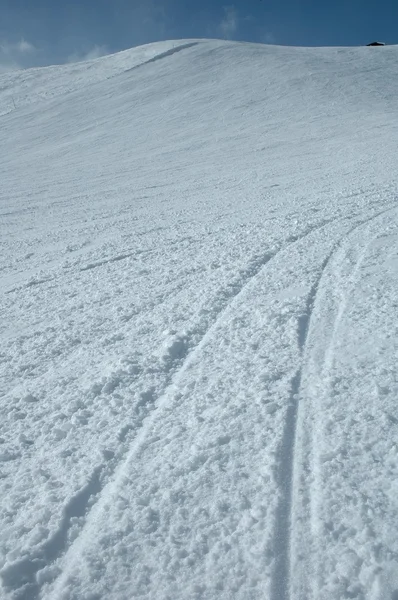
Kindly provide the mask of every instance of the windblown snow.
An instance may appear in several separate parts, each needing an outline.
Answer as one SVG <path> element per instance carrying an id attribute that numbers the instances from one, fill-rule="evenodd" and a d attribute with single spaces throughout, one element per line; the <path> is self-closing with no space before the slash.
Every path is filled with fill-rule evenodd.
<path id="1" fill-rule="evenodd" d="M 84 63 L 14 72 L 0 76 L 0 373 L 0 597 L 5 600 L 398 600 L 398 48 L 291 48 L 204 40 L 161 42 Z"/>

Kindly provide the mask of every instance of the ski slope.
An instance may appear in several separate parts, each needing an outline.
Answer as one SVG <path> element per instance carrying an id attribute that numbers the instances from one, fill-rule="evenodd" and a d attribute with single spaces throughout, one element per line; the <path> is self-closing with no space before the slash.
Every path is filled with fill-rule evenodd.
<path id="1" fill-rule="evenodd" d="M 207 40 L 184 40 L 153 44 L 84 63 L 7 73 L 0 76 L 0 596 L 3 600 L 344 600 L 398 600 L 398 103 L 398 48 L 290 48 Z"/>

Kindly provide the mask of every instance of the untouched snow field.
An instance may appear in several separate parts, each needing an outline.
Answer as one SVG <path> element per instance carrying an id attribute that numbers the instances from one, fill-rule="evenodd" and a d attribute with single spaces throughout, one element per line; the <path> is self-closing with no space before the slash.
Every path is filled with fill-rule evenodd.
<path id="1" fill-rule="evenodd" d="M 5 600 L 344 600 L 398 600 L 398 48 L 289 48 L 225 42 L 188 40 L 154 44 L 85 63 L 15 72 L 0 76 L 0 597 Z"/>

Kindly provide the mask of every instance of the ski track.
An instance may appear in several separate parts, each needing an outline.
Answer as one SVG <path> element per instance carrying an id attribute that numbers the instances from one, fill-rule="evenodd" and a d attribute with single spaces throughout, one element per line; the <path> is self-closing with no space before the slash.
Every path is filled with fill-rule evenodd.
<path id="1" fill-rule="evenodd" d="M 81 272 L 89 271 L 112 263 L 130 259 L 136 260 L 144 255 L 149 256 L 154 252 L 150 250 L 138 250 L 131 251 L 125 251 L 117 255 L 100 260 L 88 263 L 82 266 L 78 266 L 77 270 Z M 4 293 L 9 294 L 20 291 L 27 288 L 52 282 L 61 278 L 64 273 L 61 273 L 54 276 L 50 276 L 46 277 L 42 276 L 40 277 L 34 276 L 20 285 L 5 290 Z"/>
<path id="2" fill-rule="evenodd" d="M 62 511 L 63 515 L 57 529 L 43 545 L 32 554 L 24 557 L 8 567 L 3 580 L 9 590 L 14 590 L 14 596 L 16 600 L 34 600 L 39 598 L 43 583 L 39 583 L 36 578 L 36 574 L 43 569 L 51 565 L 62 556 L 75 551 L 84 536 L 84 532 L 90 525 L 87 521 L 90 515 L 94 519 L 94 513 L 101 512 L 102 505 L 106 500 L 107 495 L 112 489 L 117 487 L 127 465 L 144 440 L 152 423 L 156 418 L 160 409 L 166 405 L 168 399 L 179 379 L 184 373 L 203 345 L 222 316 L 234 300 L 256 276 L 261 270 L 280 250 L 274 253 L 268 252 L 249 262 L 245 271 L 241 274 L 241 278 L 227 287 L 229 295 L 224 306 L 214 317 L 208 329 L 203 332 L 202 336 L 192 349 L 186 343 L 183 354 L 178 356 L 184 362 L 177 361 L 177 370 L 169 367 L 170 375 L 166 380 L 166 384 L 162 394 L 156 399 L 149 399 L 152 403 L 152 410 L 144 420 L 128 450 L 116 464 L 109 462 L 107 466 L 102 464 L 95 467 L 89 480 L 67 503 Z M 68 533 L 72 524 L 72 518 L 85 516 L 85 523 L 82 527 L 79 534 L 68 548 Z M 119 434 L 119 439 L 128 435 L 129 428 Z"/>
<path id="3" fill-rule="evenodd" d="M 64 582 L 68 577 L 78 556 L 92 525 L 96 520 L 96 515 L 100 514 L 107 499 L 114 489 L 117 489 L 127 466 L 144 441 L 152 424 L 158 416 L 160 410 L 166 406 L 168 401 L 179 381 L 211 335 L 220 320 L 250 283 L 262 272 L 263 268 L 283 250 L 296 244 L 315 231 L 325 228 L 336 219 L 325 219 L 316 226 L 306 229 L 302 234 L 278 249 L 273 253 L 268 252 L 250 262 L 244 274 L 239 281 L 230 286 L 230 293 L 227 304 L 215 315 L 208 329 L 203 332 L 202 336 L 192 349 L 188 348 L 183 360 L 178 369 L 171 374 L 171 379 L 161 394 L 153 404 L 152 410 L 144 420 L 133 439 L 127 452 L 112 469 L 106 469 L 102 466 L 96 468 L 90 480 L 95 481 L 97 471 L 106 473 L 106 481 L 97 489 L 93 486 L 93 494 L 98 496 L 94 499 L 88 496 L 84 506 L 88 510 L 85 516 L 85 521 L 79 533 L 70 546 L 66 548 L 67 542 L 66 530 L 63 536 L 64 543 L 51 558 L 52 564 L 63 555 L 67 567 L 61 572 L 55 584 L 55 595 L 61 591 Z M 30 587 L 30 596 L 23 596 L 17 600 L 35 599 L 39 597 L 42 586 L 34 584 L 34 596 Z M 65 521 L 63 517 L 60 528 Z M 73 498 L 68 504 L 73 503 Z M 68 508 L 64 513 L 69 512 Z"/>
<path id="4" fill-rule="evenodd" d="M 231 306 L 233 302 L 244 290 L 247 286 L 261 271 L 264 266 L 283 249 L 279 249 L 273 254 L 268 252 L 258 259 L 246 271 L 247 277 L 240 280 L 240 286 L 234 285 L 228 303 L 216 316 L 197 344 L 188 354 L 178 370 L 174 372 L 170 383 L 157 400 L 153 410 L 146 419 L 131 443 L 126 455 L 114 469 L 111 477 L 99 492 L 98 497 L 90 512 L 86 516 L 85 523 L 78 536 L 66 551 L 64 556 L 66 563 L 66 570 L 62 572 L 56 584 L 55 595 L 58 589 L 62 589 L 64 579 L 68 577 L 71 568 L 78 555 L 80 548 L 84 546 L 84 541 L 91 526 L 90 519 L 94 524 L 96 514 L 100 514 L 108 496 L 113 490 L 118 488 L 120 482 L 123 478 L 126 467 L 142 444 L 152 424 L 158 416 L 160 410 L 167 405 L 168 400 L 180 379 L 205 344 L 222 317 Z M 72 554 L 71 561 L 68 566 L 68 554 Z M 39 590 L 32 599 L 38 597 Z M 305 233 L 303 237 L 309 234 Z"/>
<path id="5" fill-rule="evenodd" d="M 50 564 L 53 563 L 66 546 L 72 519 L 82 517 L 86 512 L 91 498 L 101 491 L 101 476 L 104 466 L 100 465 L 94 469 L 89 481 L 68 501 L 63 510 L 63 514 L 57 530 L 53 533 L 33 556 L 25 556 L 8 567 L 5 580 L 3 574 L 3 581 L 8 589 L 15 590 L 14 596 L 15 600 L 33 600 L 39 597 L 41 585 L 36 579 L 36 574 Z M 23 581 L 21 586 L 21 577 Z"/>
<path id="6" fill-rule="evenodd" d="M 305 358 L 311 326 L 312 317 L 324 276 L 326 268 L 344 242 L 358 229 L 369 224 L 378 218 L 397 208 L 395 204 L 358 223 L 339 240 L 335 244 L 321 265 L 318 276 L 309 293 L 307 299 L 305 312 L 298 320 L 297 340 L 301 355 L 301 365 L 292 379 L 289 405 L 287 409 L 283 436 L 281 444 L 279 482 L 281 493 L 281 498 L 277 512 L 274 542 L 275 553 L 277 557 L 271 589 L 271 600 L 307 600 L 309 596 L 305 595 L 298 598 L 291 593 L 292 576 L 291 569 L 293 531 L 295 524 L 292 515 L 296 492 L 294 485 L 297 478 L 294 473 L 300 466 L 297 448 L 297 440 L 300 434 L 299 429 L 299 422 L 303 421 L 302 413 L 305 409 L 301 391 L 303 375 L 305 367 Z M 338 309 L 332 333 L 331 346 L 328 350 L 333 354 L 334 338 L 337 327 L 343 316 L 347 304 L 343 299 L 344 306 Z M 354 269 L 356 273 L 366 253 L 367 246 Z M 310 489 L 307 496 L 311 497 Z M 311 437 L 311 432 L 307 435 Z"/>
<path id="7" fill-rule="evenodd" d="M 135 436 L 126 452 L 115 462 L 97 465 L 93 470 L 88 482 L 70 498 L 63 508 L 61 520 L 55 532 L 34 552 L 9 565 L 3 577 L 3 582 L 16 600 L 39 600 L 44 585 L 49 582 L 47 578 L 43 581 L 37 575 L 42 570 L 52 566 L 63 556 L 66 568 L 60 572 L 55 570 L 54 597 L 62 590 L 64 581 L 68 578 L 91 529 L 112 491 L 118 487 L 127 466 L 144 441 L 151 426 L 168 400 L 179 381 L 211 335 L 216 326 L 249 284 L 260 274 L 265 266 L 282 251 L 294 246 L 312 233 L 322 229 L 339 219 L 335 217 L 323 220 L 315 226 L 306 229 L 273 252 L 268 252 L 251 260 L 239 279 L 226 287 L 229 293 L 220 311 L 214 314 L 212 321 L 192 348 L 187 344 L 183 354 L 171 369 L 162 393 L 151 401 L 151 407 L 147 416 L 135 432 Z M 277 560 L 271 591 L 271 600 L 288 600 L 290 583 L 291 511 L 294 492 L 292 485 L 300 392 L 303 364 L 292 379 L 290 401 L 287 412 L 280 454 L 281 469 L 279 475 L 282 500 L 279 505 L 274 543 Z M 319 274 L 309 293 L 304 314 L 298 321 L 298 342 L 302 357 L 304 356 L 312 313 L 325 268 L 343 240 L 339 240 L 322 263 Z M 84 522 L 74 540 L 68 546 L 68 535 L 74 518 L 84 518 Z M 343 241 L 356 229 L 392 209 L 388 208 L 357 224 L 344 236 Z M 88 265 L 89 269 L 102 265 L 103 261 Z M 359 215 L 351 215 L 348 219 L 357 219 Z M 126 439 L 130 429 L 122 433 Z M 115 262 L 116 259 L 104 262 Z"/>

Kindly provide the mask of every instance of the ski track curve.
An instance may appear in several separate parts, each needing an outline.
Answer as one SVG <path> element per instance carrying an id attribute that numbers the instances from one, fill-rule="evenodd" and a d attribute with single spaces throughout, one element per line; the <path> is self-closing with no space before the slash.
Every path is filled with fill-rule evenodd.
<path id="1" fill-rule="evenodd" d="M 157 398 L 149 399 L 151 406 L 148 414 L 135 432 L 135 436 L 127 450 L 116 463 L 111 461 L 106 464 L 97 465 L 93 470 L 88 482 L 70 498 L 63 508 L 61 519 L 55 532 L 38 548 L 7 566 L 1 573 L 3 583 L 16 600 L 35 600 L 40 597 L 43 585 L 47 583 L 47 577 L 38 577 L 39 572 L 53 566 L 58 559 L 75 553 L 84 536 L 86 529 L 90 527 L 89 519 L 95 520 L 95 515 L 101 512 L 102 506 L 106 501 L 107 495 L 117 488 L 127 465 L 144 440 L 152 423 L 156 419 L 161 408 L 165 406 L 176 385 L 209 337 L 218 322 L 233 302 L 262 269 L 280 250 L 269 252 L 254 256 L 248 263 L 246 268 L 240 272 L 237 280 L 230 282 L 217 298 L 215 304 L 219 306 L 218 311 L 214 313 L 207 329 L 191 332 L 191 338 L 196 342 L 193 346 L 188 340 L 183 340 L 183 348 L 178 353 L 178 358 L 167 366 L 167 373 L 164 389 Z M 86 518 L 76 538 L 68 546 L 68 534 L 72 524 L 72 518 Z M 119 433 L 118 441 L 122 441 L 127 437 L 130 427 Z"/>
<path id="2" fill-rule="evenodd" d="M 39 546 L 4 567 L 0 574 L 3 584 L 16 600 L 35 600 L 40 596 L 41 590 L 48 578 L 39 576 L 41 571 L 51 569 L 56 562 L 78 544 L 79 539 L 86 527 L 88 517 L 97 505 L 108 486 L 123 475 L 118 475 L 122 464 L 127 463 L 144 439 L 148 428 L 155 419 L 159 408 L 164 405 L 173 388 L 195 357 L 195 353 L 204 344 L 219 320 L 234 300 L 256 276 L 267 263 L 286 247 L 296 243 L 314 231 L 328 225 L 334 219 L 325 219 L 313 227 L 307 227 L 293 240 L 289 240 L 286 245 L 253 257 L 248 262 L 246 268 L 240 271 L 238 277 L 227 284 L 216 296 L 212 313 L 206 328 L 198 325 L 190 333 L 190 339 L 176 340 L 179 344 L 177 358 L 170 357 L 167 367 L 164 386 L 156 396 L 143 400 L 148 406 L 148 411 L 146 416 L 137 428 L 127 426 L 118 433 L 118 442 L 125 442 L 129 435 L 139 437 L 139 442 L 133 437 L 130 448 L 114 459 L 94 466 L 90 476 L 84 485 L 71 496 L 62 508 L 60 521 L 54 532 Z M 76 518 L 84 519 L 77 536 L 70 543 L 68 540 L 69 532 Z M 86 265 L 86 269 L 100 266 L 105 262 L 116 262 L 112 259 Z M 50 580 L 57 577 L 49 574 Z"/>
<path id="3" fill-rule="evenodd" d="M 203 330 L 192 347 L 188 344 L 181 359 L 170 372 L 162 392 L 153 402 L 150 411 L 138 429 L 127 450 L 115 464 L 110 461 L 106 464 L 96 465 L 87 483 L 72 496 L 63 508 L 61 520 L 55 532 L 38 548 L 8 566 L 5 573 L 2 573 L 3 582 L 16 600 L 36 600 L 41 597 L 43 586 L 53 581 L 55 597 L 62 589 L 63 583 L 69 576 L 92 527 L 107 501 L 107 497 L 119 486 L 127 466 L 145 439 L 147 434 L 162 408 L 166 406 L 180 380 L 227 311 L 232 310 L 234 302 L 260 273 L 267 264 L 281 252 L 297 244 L 312 233 L 325 228 L 338 218 L 326 219 L 314 226 L 305 229 L 302 233 L 275 250 L 252 258 L 245 270 L 240 272 L 240 278 L 229 285 L 224 303 L 211 320 L 207 329 Z M 286 523 L 290 521 L 291 500 L 292 492 L 291 485 L 294 442 L 290 444 L 291 433 L 295 431 L 297 422 L 298 403 L 295 399 L 299 393 L 301 382 L 301 368 L 292 379 L 291 403 L 286 418 L 284 438 L 281 454 L 287 467 L 280 475 L 280 484 L 283 499 L 280 504 L 278 515 L 278 527 L 275 535 L 276 553 L 284 559 L 278 561 L 274 579 L 272 600 L 288 600 L 288 583 L 290 536 L 280 535 L 286 531 Z M 308 314 L 300 320 L 298 334 L 300 350 L 304 353 L 311 318 L 311 314 L 324 269 L 335 249 L 334 248 L 322 265 L 321 272 L 312 288 L 307 301 Z M 76 517 L 85 519 L 76 537 L 69 543 L 67 537 L 73 521 Z M 56 565 L 56 561 L 62 558 L 65 562 L 65 568 L 60 572 Z M 54 573 L 40 578 L 40 571 L 54 569 Z M 349 233 L 364 224 L 366 220 L 355 225 Z M 358 219 L 358 215 L 351 215 L 349 219 Z M 370 221 L 388 210 L 373 216 Z"/>
<path id="4" fill-rule="evenodd" d="M 109 495 L 116 489 L 123 478 L 127 466 L 144 441 L 152 424 L 166 405 L 184 374 L 212 334 L 219 322 L 228 311 L 233 309 L 233 304 L 246 288 L 279 253 L 296 244 L 311 234 L 326 227 L 337 219 L 327 219 L 323 220 L 315 226 L 307 228 L 299 235 L 273 252 L 267 252 L 259 257 L 255 257 L 249 264 L 240 280 L 230 286 L 229 294 L 229 300 L 216 315 L 195 346 L 188 350 L 183 361 L 177 370 L 173 373 L 170 381 L 156 401 L 153 409 L 146 418 L 130 444 L 129 448 L 120 461 L 108 475 L 107 480 L 97 493 L 97 497 L 91 504 L 87 501 L 87 511 L 85 521 L 78 535 L 69 547 L 64 547 L 58 556 L 52 558 L 52 563 L 62 557 L 65 562 L 65 567 L 57 577 L 53 587 L 55 595 L 61 592 L 64 582 L 69 576 L 78 557 L 80 549 L 84 547 L 85 540 L 91 527 L 96 521 L 96 515 L 101 513 Z M 36 586 L 35 596 L 28 596 L 33 599 L 40 597 L 41 586 Z M 356 218 L 355 214 L 352 218 Z"/>
<path id="5" fill-rule="evenodd" d="M 331 250 L 320 266 L 318 275 L 308 294 L 305 313 L 298 319 L 297 340 L 301 355 L 301 364 L 292 378 L 290 400 L 286 415 L 280 453 L 280 463 L 279 482 L 281 497 L 277 513 L 274 541 L 275 553 L 277 557 L 271 589 L 271 600 L 310 600 L 310 591 L 304 583 L 298 595 L 292 592 L 292 586 L 294 579 L 292 572 L 292 559 L 294 555 L 293 538 L 298 536 L 293 532 L 296 526 L 293 514 L 296 501 L 297 492 L 298 472 L 304 470 L 310 470 L 310 465 L 303 464 L 302 449 L 298 449 L 298 441 L 303 423 L 305 410 L 305 403 L 302 394 L 302 381 L 305 373 L 307 348 L 310 337 L 313 315 L 326 270 L 336 253 L 351 236 L 361 228 L 367 226 L 377 219 L 396 209 L 396 202 L 390 206 L 357 223 L 334 244 Z M 342 319 L 347 305 L 347 299 L 355 285 L 355 280 L 338 307 L 336 318 L 332 328 L 331 342 L 328 349 L 329 353 L 333 354 L 334 339 L 338 326 Z M 368 241 L 353 270 L 353 275 L 356 275 L 371 243 L 373 238 Z M 311 502 L 311 488 L 307 492 L 307 502 Z M 307 437 L 311 437 L 312 433 L 307 433 Z"/>

